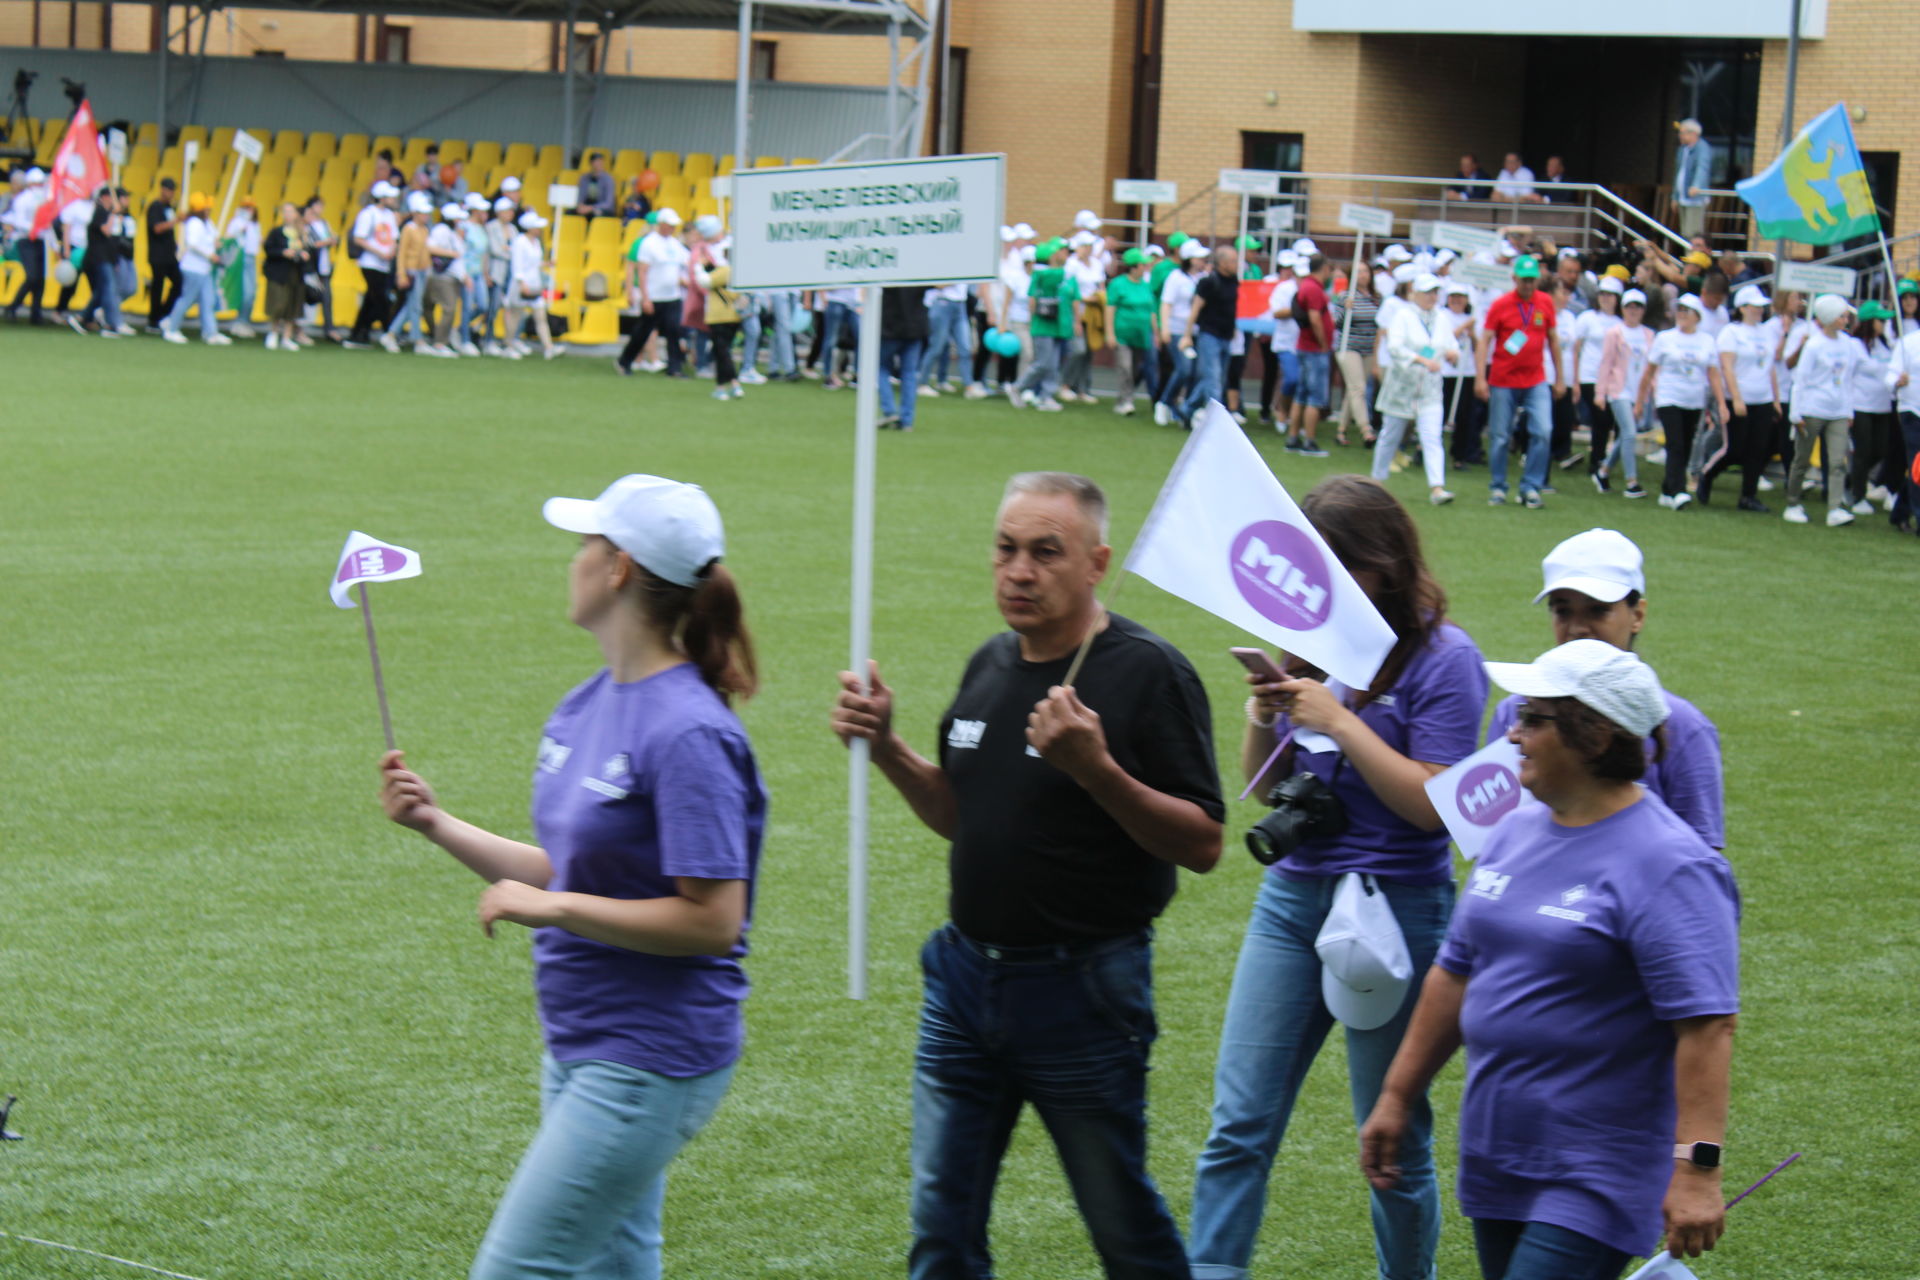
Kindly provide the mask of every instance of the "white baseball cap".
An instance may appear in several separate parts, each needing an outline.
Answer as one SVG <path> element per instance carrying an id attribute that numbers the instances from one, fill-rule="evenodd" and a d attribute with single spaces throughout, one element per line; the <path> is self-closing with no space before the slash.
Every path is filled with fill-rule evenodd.
<path id="1" fill-rule="evenodd" d="M 1556 589 L 1572 589 L 1608 605 L 1619 601 L 1632 592 L 1645 593 L 1644 556 L 1636 544 L 1616 530 L 1595 528 L 1565 539 L 1551 550 L 1542 562 L 1543 586 L 1532 602 L 1537 603 Z"/>
<path id="2" fill-rule="evenodd" d="M 682 216 L 673 208 L 669 206 L 659 210 L 656 216 L 656 224 L 661 225 L 678 226 L 682 225 Z"/>
<path id="3" fill-rule="evenodd" d="M 1030 223 L 1022 222 L 1014 225 L 1015 239 L 1037 240 L 1037 233 Z"/>
<path id="4" fill-rule="evenodd" d="M 1446 296 L 1462 296 L 1472 298 L 1472 289 L 1462 282 L 1449 280 L 1445 290 Z"/>
<path id="5" fill-rule="evenodd" d="M 1824 294 L 1816 298 L 1812 307 L 1813 318 L 1822 325 L 1830 323 L 1855 310 L 1852 304 L 1846 299 L 1834 294 Z"/>
<path id="6" fill-rule="evenodd" d="M 1388 246 L 1384 251 L 1384 257 L 1391 262 L 1398 263 L 1412 261 L 1413 253 L 1405 246 L 1397 243 Z"/>
<path id="7" fill-rule="evenodd" d="M 1603 276 L 1596 287 L 1599 293 L 1625 294 L 1625 286 L 1616 276 Z"/>
<path id="8" fill-rule="evenodd" d="M 1200 241 L 1190 239 L 1181 246 L 1179 254 L 1182 259 L 1191 259 L 1207 257 L 1212 251 Z"/>
<path id="9" fill-rule="evenodd" d="M 1031 243 L 1020 247 L 1019 253 L 1023 263 L 1031 264 L 1036 262 L 1037 256 L 1037 247 Z"/>
<path id="10" fill-rule="evenodd" d="M 1304 258 L 1319 252 L 1318 247 L 1310 238 L 1303 237 L 1298 239 L 1293 243 L 1292 250 L 1298 255 Z"/>
<path id="11" fill-rule="evenodd" d="M 1074 224 L 1076 228 L 1088 231 L 1098 231 L 1102 225 L 1101 219 L 1092 211 L 1083 209 L 1075 215 Z"/>
<path id="12" fill-rule="evenodd" d="M 724 553 L 724 531 L 718 508 L 699 486 L 645 474 L 630 474 L 612 483 L 596 500 L 550 497 L 543 506 L 543 517 L 552 525 L 568 532 L 605 536 L 650 573 L 678 586 L 695 587 Z"/>
<path id="13" fill-rule="evenodd" d="M 388 182 L 380 181 L 372 185 L 370 193 L 374 199 L 386 199 L 397 198 L 400 193 L 398 189 Z"/>
<path id="14" fill-rule="evenodd" d="M 1087 231 L 1076 231 L 1069 239 L 1068 244 L 1072 248 L 1090 247 L 1099 243 L 1099 238 Z"/>
<path id="15" fill-rule="evenodd" d="M 1647 296 L 1644 291 L 1638 288 L 1627 289 L 1622 296 L 1622 307 L 1629 305 L 1647 305 Z"/>
<path id="16" fill-rule="evenodd" d="M 470 192 L 465 198 L 465 207 L 470 210 L 477 211 L 485 211 L 491 207 L 489 201 L 481 192 Z"/>
<path id="17" fill-rule="evenodd" d="M 433 206 L 431 197 L 423 191 L 414 191 L 409 193 L 406 202 L 409 213 L 433 213 Z"/>
<path id="18" fill-rule="evenodd" d="M 1391 276 L 1396 283 L 1405 283 L 1414 279 L 1420 274 L 1416 268 L 1409 261 L 1400 263 L 1392 269 Z"/>
<path id="19" fill-rule="evenodd" d="M 1433 256 L 1436 266 L 1445 266 L 1457 259 L 1458 255 L 1455 251 L 1449 248 L 1442 248 Z"/>
<path id="20" fill-rule="evenodd" d="M 26 182 L 30 184 L 36 184 L 46 181 L 47 175 L 44 170 L 36 166 L 28 169 L 25 175 Z"/>
<path id="21" fill-rule="evenodd" d="M 536 211 L 528 210 L 519 216 L 518 225 L 524 230 L 537 230 L 549 226 L 549 222 Z"/>
<path id="22" fill-rule="evenodd" d="M 717 237 L 723 229 L 723 224 L 717 215 L 700 215 L 695 219 L 694 227 L 702 236 L 711 239 Z"/>
<path id="23" fill-rule="evenodd" d="M 1706 309 L 1704 304 L 1697 294 L 1691 293 L 1684 293 L 1675 300 L 1675 308 L 1686 308 L 1692 310 L 1698 315 L 1703 315 Z"/>
<path id="24" fill-rule="evenodd" d="M 1403 935 L 1380 884 L 1371 876 L 1350 872 L 1343 875 L 1314 947 L 1322 963 L 1322 994 L 1328 1009 L 1340 1022 L 1356 1030 L 1373 1030 L 1392 1020 L 1404 1002 L 1413 976 L 1413 965 Z"/>
<path id="25" fill-rule="evenodd" d="M 1416 293 L 1423 293 L 1438 290 L 1441 286 L 1441 282 L 1438 277 L 1429 272 L 1422 272 L 1413 276 L 1411 290 Z"/>
<path id="26" fill-rule="evenodd" d="M 1296 268 L 1300 265 L 1299 255 L 1289 249 L 1280 251 L 1276 256 L 1276 265 L 1281 268 L 1291 269 Z"/>
<path id="27" fill-rule="evenodd" d="M 1735 294 L 1734 302 L 1736 307 L 1752 306 L 1763 307 L 1769 306 L 1770 300 L 1767 294 L 1757 285 L 1749 284 L 1741 287 Z"/>
<path id="28" fill-rule="evenodd" d="M 493 210 L 497 213 L 509 212 L 517 207 L 514 201 L 503 196 L 493 202 Z"/>
<path id="29" fill-rule="evenodd" d="M 1511 693 L 1530 698 L 1573 698 L 1633 734 L 1644 737 L 1668 718 L 1669 708 L 1655 672 L 1638 655 L 1598 639 L 1579 639 L 1550 650 L 1530 664 L 1489 662 L 1483 664 L 1491 681 Z"/>
<path id="30" fill-rule="evenodd" d="M 1017 238 L 1015 230 L 1011 225 L 1003 224 L 1000 229 L 1000 238 L 1003 243 L 1009 243 Z"/>
<path id="31" fill-rule="evenodd" d="M 467 210 L 462 204 L 455 202 L 450 202 L 440 208 L 441 215 L 447 222 L 465 221 L 468 217 Z"/>
<path id="32" fill-rule="evenodd" d="M 1502 239 L 1497 248 L 1498 257 L 1505 259 L 1518 256 L 1519 250 L 1508 240 Z"/>
<path id="33" fill-rule="evenodd" d="M 501 181 L 501 191 L 517 191 L 521 189 L 522 184 L 520 178 L 513 176 L 508 176 Z"/>
<path id="34" fill-rule="evenodd" d="M 1163 246 L 1156 243 L 1151 243 L 1146 246 L 1145 252 L 1152 257 L 1165 257 L 1166 251 Z"/>

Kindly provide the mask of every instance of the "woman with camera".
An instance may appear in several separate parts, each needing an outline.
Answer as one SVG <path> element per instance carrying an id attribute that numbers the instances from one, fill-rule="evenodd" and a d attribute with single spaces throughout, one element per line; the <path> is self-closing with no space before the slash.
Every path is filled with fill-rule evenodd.
<path id="1" fill-rule="evenodd" d="M 1349 690 L 1290 658 L 1283 678 L 1253 674 L 1242 755 L 1247 774 L 1264 796 L 1279 788 L 1281 806 L 1261 824 L 1273 861 L 1258 893 L 1233 979 L 1216 1071 L 1211 1133 L 1198 1160 L 1189 1250 L 1194 1280 L 1241 1280 L 1247 1273 L 1266 1201 L 1268 1176 L 1302 1081 L 1335 1021 L 1322 995 L 1322 965 L 1315 945 L 1345 874 L 1369 876 L 1390 907 L 1416 974 L 1426 971 L 1445 932 L 1454 899 L 1448 837 L 1423 787 L 1427 779 L 1475 751 L 1488 685 L 1474 641 L 1446 617 L 1446 595 L 1424 564 L 1416 528 L 1405 509 L 1376 480 L 1336 475 L 1315 486 L 1301 506 L 1398 638 L 1369 690 Z M 1372 1195 L 1376 1253 L 1384 1280 L 1424 1280 L 1432 1275 L 1440 1224 L 1439 1199 L 1428 1142 L 1431 1119 L 1423 1092 L 1411 1104 L 1401 1181 Z M 1414 1007 L 1416 984 L 1381 1026 L 1346 1028 L 1348 1069 L 1356 1123 L 1368 1114 Z"/>
<path id="2" fill-rule="evenodd" d="M 1564 643 L 1531 664 L 1487 664 L 1495 682 L 1526 700 L 1508 736 L 1521 752 L 1519 782 L 1541 802 L 1502 819 L 1483 850 L 1361 1139 L 1361 1167 L 1376 1195 L 1399 1185 L 1428 1084 L 1462 1045 L 1471 1063 L 1460 1119 L 1458 1199 L 1472 1226 L 1484 1280 L 1610 1280 L 1656 1239 L 1674 1256 L 1711 1250 L 1725 1227 L 1720 1162 L 1727 1125 L 1732 1042 L 1738 1010 L 1738 893 L 1728 864 L 1650 791 L 1640 786 L 1649 735 L 1657 742 L 1669 708 L 1654 672 L 1636 656 L 1597 638 Z"/>

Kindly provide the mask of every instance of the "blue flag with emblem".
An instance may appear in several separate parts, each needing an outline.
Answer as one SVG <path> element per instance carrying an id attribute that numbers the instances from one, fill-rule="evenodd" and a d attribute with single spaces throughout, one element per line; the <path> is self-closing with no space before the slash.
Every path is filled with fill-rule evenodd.
<path id="1" fill-rule="evenodd" d="M 1786 239 L 1809 244 L 1828 244 L 1880 231 L 1880 225 L 1864 166 L 1853 136 L 1845 103 L 1838 104 L 1813 118 L 1765 171 L 1736 184 L 1736 191 L 1754 213 L 1762 239 Z"/>

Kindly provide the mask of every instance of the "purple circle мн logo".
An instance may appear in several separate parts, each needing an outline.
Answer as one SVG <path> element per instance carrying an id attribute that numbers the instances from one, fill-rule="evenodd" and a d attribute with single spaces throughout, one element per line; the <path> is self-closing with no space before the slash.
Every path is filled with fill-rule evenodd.
<path id="1" fill-rule="evenodd" d="M 401 552 L 393 548 L 376 546 L 360 549 L 344 559 L 335 580 L 342 582 L 375 577 L 401 570 L 406 564 L 406 558 Z"/>
<path id="2" fill-rule="evenodd" d="M 1333 602 L 1332 582 L 1322 552 L 1302 530 L 1280 521 L 1266 520 L 1247 526 L 1233 541 L 1230 553 L 1231 571 L 1235 584 L 1248 603 L 1265 618 L 1291 630 L 1307 631 L 1323 625 L 1331 614 Z"/>
<path id="3" fill-rule="evenodd" d="M 1501 763 L 1489 761 L 1468 770 L 1459 783 L 1456 795 L 1459 810 L 1466 819 L 1478 826 L 1491 827 L 1518 806 L 1520 798 L 1520 786 L 1513 772 Z"/>

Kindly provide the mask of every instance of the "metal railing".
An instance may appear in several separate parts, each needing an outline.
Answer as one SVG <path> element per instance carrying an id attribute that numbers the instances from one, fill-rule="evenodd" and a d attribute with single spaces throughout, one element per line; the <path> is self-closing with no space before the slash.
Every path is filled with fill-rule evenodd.
<path id="1" fill-rule="evenodd" d="M 1920 266 L 1920 231 L 1887 240 L 1885 256 L 1879 241 L 1826 255 L 1797 265 L 1817 267 L 1852 265 L 1860 274 L 1858 294 L 1886 293 L 1888 289 L 1882 280 L 1886 272 L 1886 262 L 1890 260 L 1897 275 Z M 1772 272 L 1752 282 L 1765 286 L 1772 286 L 1776 277 Z M 1774 255 L 1742 254 L 1749 258 Z"/>

